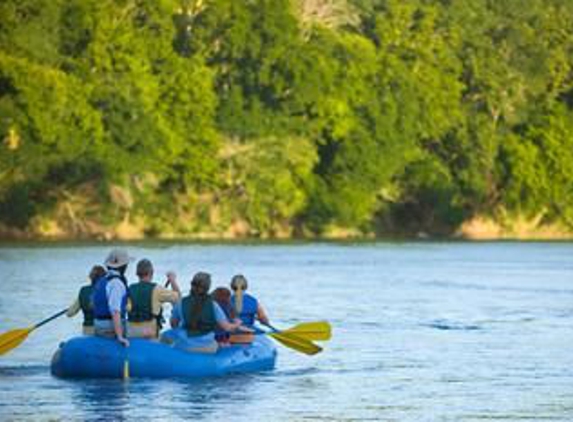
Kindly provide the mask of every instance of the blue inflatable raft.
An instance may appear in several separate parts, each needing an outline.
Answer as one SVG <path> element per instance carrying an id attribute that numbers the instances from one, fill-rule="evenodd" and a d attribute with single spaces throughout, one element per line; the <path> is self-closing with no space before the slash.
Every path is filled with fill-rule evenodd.
<path id="1" fill-rule="evenodd" d="M 125 348 L 114 340 L 92 336 L 76 337 L 62 343 L 54 355 L 51 364 L 51 371 L 54 376 L 65 378 L 122 378 L 126 360 L 129 364 L 129 377 L 164 378 L 189 378 L 217 376 L 233 373 L 253 372 L 274 369 L 277 353 L 276 348 L 266 336 L 257 335 L 253 344 L 237 345 L 221 348 L 214 354 L 188 352 L 157 342 L 140 339 L 130 339 L 130 348 Z"/>

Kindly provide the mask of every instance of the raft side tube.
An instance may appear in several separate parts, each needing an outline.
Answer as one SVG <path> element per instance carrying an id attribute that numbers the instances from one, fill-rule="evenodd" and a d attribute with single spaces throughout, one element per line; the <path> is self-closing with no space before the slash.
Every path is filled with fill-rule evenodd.
<path id="1" fill-rule="evenodd" d="M 194 378 L 227 375 L 225 374 L 263 371 L 273 369 L 276 362 L 277 350 L 269 339 L 263 336 L 257 336 L 252 344 L 244 345 L 237 345 L 221 348 L 215 354 L 210 354 L 184 351 L 159 342 L 141 339 L 130 339 L 130 348 L 125 348 L 115 340 L 93 336 L 74 337 L 61 345 L 52 358 L 51 371 L 54 376 L 62 378 L 122 378 L 125 361 L 129 362 L 130 377 L 163 378 Z"/>

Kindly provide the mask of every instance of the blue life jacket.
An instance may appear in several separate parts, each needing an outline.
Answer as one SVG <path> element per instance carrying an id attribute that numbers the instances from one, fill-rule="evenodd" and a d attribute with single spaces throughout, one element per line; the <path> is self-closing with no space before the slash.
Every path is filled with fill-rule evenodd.
<path id="1" fill-rule="evenodd" d="M 247 293 L 243 293 L 243 305 L 241 313 L 237 317 L 241 319 L 244 325 L 249 326 L 253 326 L 255 322 L 255 318 L 257 314 L 258 307 L 258 303 L 257 299 Z M 231 298 L 231 304 L 235 310 L 235 294 Z"/>
<path id="2" fill-rule="evenodd" d="M 93 296 L 94 313 L 95 319 L 106 320 L 113 319 L 109 307 L 109 306 L 106 288 L 109 282 L 114 279 L 119 279 L 125 286 L 127 282 L 123 276 L 118 271 L 110 270 L 104 276 L 97 280 L 94 287 Z M 125 320 L 127 304 L 127 287 L 126 292 L 122 298 L 120 314 L 121 318 Z"/>

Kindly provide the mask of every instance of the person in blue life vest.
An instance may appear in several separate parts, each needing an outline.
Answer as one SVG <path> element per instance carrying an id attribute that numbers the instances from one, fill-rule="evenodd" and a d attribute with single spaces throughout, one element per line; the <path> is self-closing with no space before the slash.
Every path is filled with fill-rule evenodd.
<path id="1" fill-rule="evenodd" d="M 270 324 L 269 319 L 264 309 L 258 300 L 251 295 L 244 292 L 248 289 L 248 284 L 247 280 L 244 276 L 239 274 L 234 276 L 231 281 L 231 288 L 233 292 L 231 299 L 231 304 L 234 310 L 235 315 L 240 318 L 245 326 L 252 327 L 257 319 L 263 324 Z"/>
<path id="2" fill-rule="evenodd" d="M 67 317 L 74 317 L 81 309 L 83 316 L 82 331 L 84 335 L 94 335 L 94 316 L 92 296 L 94 286 L 98 279 L 105 275 L 106 271 L 104 267 L 100 265 L 94 265 L 89 274 L 89 283 L 81 287 L 77 296 L 73 304 L 68 309 L 66 313 Z"/>
<path id="3" fill-rule="evenodd" d="M 94 311 L 94 334 L 97 336 L 115 338 L 124 346 L 129 346 L 129 342 L 126 337 L 127 283 L 125 275 L 128 265 L 133 259 L 125 250 L 115 249 L 110 252 L 105 262 L 107 270 L 106 274 L 97 281 L 94 287 L 93 297 Z"/>
<path id="4" fill-rule="evenodd" d="M 231 299 L 231 304 L 235 316 L 240 319 L 245 327 L 253 327 L 256 320 L 260 321 L 262 324 L 266 325 L 270 323 L 269 319 L 264 309 L 258 300 L 251 295 L 245 292 L 249 286 L 247 280 L 243 275 L 240 274 L 233 276 L 230 286 L 233 292 Z M 230 339 L 231 343 L 251 343 L 254 339 L 253 334 L 236 333 L 231 335 Z"/>
<path id="5" fill-rule="evenodd" d="M 136 269 L 136 273 L 139 278 L 139 282 L 130 285 L 128 289 L 129 302 L 130 304 L 128 312 L 128 329 L 129 337 L 155 339 L 157 338 L 161 329 L 163 320 L 162 311 L 162 304 L 167 303 L 176 304 L 181 298 L 180 290 L 176 280 L 176 276 L 174 272 L 167 272 L 167 286 L 171 285 L 171 290 L 163 287 L 152 282 L 154 271 L 152 263 L 147 259 L 142 259 L 137 264 Z"/>
<path id="6" fill-rule="evenodd" d="M 170 322 L 174 330 L 170 330 L 162 335 L 162 341 L 169 344 L 190 351 L 208 353 L 216 353 L 218 346 L 214 334 L 216 328 L 231 332 L 238 330 L 243 330 L 241 320 L 229 321 L 224 312 L 209 294 L 211 279 L 210 273 L 199 272 L 192 278 L 190 294 L 182 299 L 173 309 Z"/>

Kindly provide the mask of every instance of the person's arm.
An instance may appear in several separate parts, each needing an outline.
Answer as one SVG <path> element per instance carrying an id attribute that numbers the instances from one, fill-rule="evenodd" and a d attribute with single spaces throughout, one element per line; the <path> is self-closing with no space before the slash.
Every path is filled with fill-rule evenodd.
<path id="1" fill-rule="evenodd" d="M 181 302 L 179 302 L 173 307 L 171 316 L 170 321 L 171 328 L 178 328 L 180 324 L 181 320 Z"/>
<path id="2" fill-rule="evenodd" d="M 263 325 L 267 325 L 270 324 L 269 318 L 268 317 L 263 307 L 259 304 L 258 303 L 257 312 L 257 318 Z"/>
<path id="3" fill-rule="evenodd" d="M 67 318 L 68 317 L 72 317 L 76 315 L 80 310 L 81 309 L 79 299 L 77 297 L 73 304 L 69 307 L 66 313 Z"/>
<path id="4" fill-rule="evenodd" d="M 217 320 L 217 325 L 222 329 L 228 332 L 233 332 L 237 330 L 241 326 L 241 322 L 230 322 L 226 320 Z"/>
<path id="5" fill-rule="evenodd" d="M 232 322 L 229 321 L 221 307 L 215 302 L 213 302 L 214 314 L 217 325 L 223 330 L 229 332 L 233 332 L 238 330 L 245 331 L 244 328 L 246 327 L 241 327 L 242 322 L 240 320 L 236 320 Z"/>
<path id="6" fill-rule="evenodd" d="M 179 292 L 174 290 L 170 290 L 160 286 L 156 286 L 153 292 L 154 295 L 158 304 L 167 303 L 176 304 L 181 298 Z"/>
<path id="7" fill-rule="evenodd" d="M 115 334 L 117 339 L 120 343 L 126 347 L 129 347 L 129 341 L 128 339 L 124 337 L 123 327 L 121 319 L 121 316 L 119 311 L 113 311 L 112 313 L 112 317 L 114 329 Z"/>
<path id="8" fill-rule="evenodd" d="M 122 282 L 116 279 L 114 279 L 108 283 L 107 288 L 106 286 L 108 297 L 108 304 L 112 317 L 115 335 L 118 341 L 122 344 L 127 347 L 129 346 L 129 341 L 125 338 L 123 328 L 121 317 L 121 307 L 123 299 L 126 293 L 126 289 Z"/>
<path id="9" fill-rule="evenodd" d="M 167 273 L 167 283 L 166 287 L 171 286 L 172 290 L 177 293 L 178 296 L 181 297 L 181 291 L 176 279 L 176 275 L 174 271 L 170 271 L 168 272 Z"/>
<path id="10" fill-rule="evenodd" d="M 171 285 L 171 290 L 156 284 L 152 294 L 152 312 L 156 315 L 160 313 L 162 308 L 162 304 L 167 303 L 174 305 L 181 300 L 181 293 L 178 285 L 176 281 L 175 273 L 171 272 L 168 272 L 167 275 L 168 280 L 166 286 Z"/>

